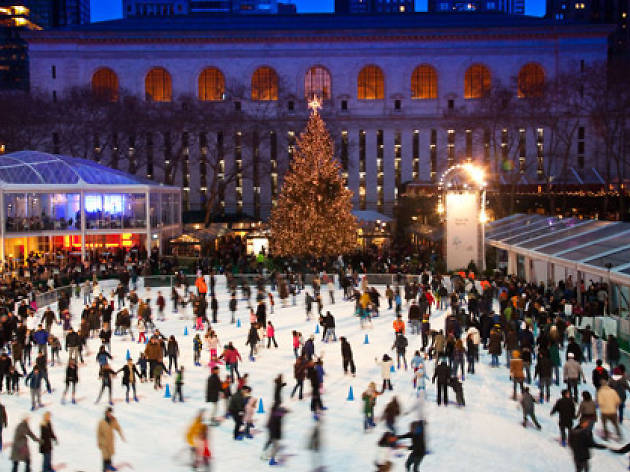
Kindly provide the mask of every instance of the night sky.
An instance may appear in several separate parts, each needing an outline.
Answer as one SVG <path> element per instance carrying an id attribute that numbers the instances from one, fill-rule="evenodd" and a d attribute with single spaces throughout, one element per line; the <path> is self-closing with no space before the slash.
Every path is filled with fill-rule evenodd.
<path id="1" fill-rule="evenodd" d="M 91 11 L 92 21 L 101 21 L 119 18 L 122 16 L 122 0 L 91 0 Z M 318 12 L 331 12 L 334 8 L 334 0 L 293 0 L 297 7 L 299 13 Z M 526 0 L 526 13 L 530 15 L 542 16 L 545 12 L 545 0 Z M 417 11 L 426 11 L 426 0 L 416 0 L 416 7 Z"/>

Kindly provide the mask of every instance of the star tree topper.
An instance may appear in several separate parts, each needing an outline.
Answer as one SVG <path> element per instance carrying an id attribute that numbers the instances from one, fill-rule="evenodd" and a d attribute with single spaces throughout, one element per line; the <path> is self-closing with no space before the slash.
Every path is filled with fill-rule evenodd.
<path id="1" fill-rule="evenodd" d="M 316 95 L 315 95 L 312 100 L 308 102 L 308 108 L 312 110 L 313 114 L 317 115 L 318 114 L 318 110 L 322 108 L 322 105 L 320 100 L 318 96 Z"/>

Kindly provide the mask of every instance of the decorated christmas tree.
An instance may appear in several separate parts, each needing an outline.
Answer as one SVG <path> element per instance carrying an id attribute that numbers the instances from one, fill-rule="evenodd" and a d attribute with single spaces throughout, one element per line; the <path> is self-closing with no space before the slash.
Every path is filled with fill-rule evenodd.
<path id="1" fill-rule="evenodd" d="M 276 207 L 272 210 L 270 223 L 271 227 L 270 249 L 273 254 L 279 256 L 319 256 L 343 254 L 354 249 L 357 243 L 357 222 L 352 212 L 352 192 L 344 187 L 340 172 L 340 164 L 334 157 L 334 148 L 333 143 L 322 119 L 317 110 L 320 104 L 315 100 L 308 105 L 313 110 L 306 127 L 297 140 L 297 147 L 289 169 L 285 176 L 283 185 Z"/>

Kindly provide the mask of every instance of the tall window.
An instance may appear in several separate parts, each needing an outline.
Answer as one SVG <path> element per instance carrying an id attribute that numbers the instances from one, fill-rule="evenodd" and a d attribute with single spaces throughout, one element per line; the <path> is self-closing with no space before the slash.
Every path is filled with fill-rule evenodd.
<path id="1" fill-rule="evenodd" d="M 218 68 L 210 67 L 203 70 L 199 76 L 198 81 L 198 94 L 199 100 L 206 101 L 220 101 L 224 99 L 225 85 L 225 80 L 222 73 Z"/>
<path id="2" fill-rule="evenodd" d="M 437 99 L 437 74 L 435 69 L 429 65 L 420 65 L 414 69 L 411 79 L 411 95 L 412 99 Z"/>
<path id="3" fill-rule="evenodd" d="M 538 63 L 530 63 L 523 66 L 518 73 L 518 98 L 534 97 L 538 97 L 542 95 L 543 88 L 545 80 L 545 76 L 543 68 Z"/>
<path id="4" fill-rule="evenodd" d="M 98 97 L 110 101 L 115 101 L 118 99 L 119 87 L 118 77 L 114 71 L 108 68 L 100 68 L 93 74 L 91 82 L 92 92 Z"/>
<path id="5" fill-rule="evenodd" d="M 330 100 L 332 96 L 331 89 L 331 76 L 326 68 L 319 66 L 314 66 L 309 69 L 305 77 L 305 99 L 310 100 L 316 95 L 323 100 Z"/>
<path id="6" fill-rule="evenodd" d="M 363 68 L 358 75 L 358 99 L 371 100 L 380 99 L 384 99 L 384 76 L 382 71 L 379 67 L 372 65 Z"/>
<path id="7" fill-rule="evenodd" d="M 474 99 L 481 98 L 489 91 L 491 84 L 491 76 L 489 70 L 484 65 L 476 64 L 471 66 L 466 70 L 465 77 L 464 99 Z"/>
<path id="8" fill-rule="evenodd" d="M 275 70 L 269 67 L 260 67 L 253 73 L 251 86 L 252 100 L 265 101 L 274 101 L 278 100 L 278 78 Z"/>
<path id="9" fill-rule="evenodd" d="M 164 102 L 170 102 L 172 99 L 172 84 L 171 77 L 168 71 L 163 68 L 157 67 L 150 70 L 147 74 L 145 80 L 145 97 L 147 101 Z"/>

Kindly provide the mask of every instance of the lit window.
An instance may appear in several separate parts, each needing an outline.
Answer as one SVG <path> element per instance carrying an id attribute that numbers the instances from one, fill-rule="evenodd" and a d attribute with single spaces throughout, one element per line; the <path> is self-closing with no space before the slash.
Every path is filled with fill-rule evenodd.
<path id="1" fill-rule="evenodd" d="M 278 99 L 278 78 L 275 70 L 269 67 L 260 67 L 253 73 L 251 86 L 252 100 L 267 101 L 274 101 Z"/>
<path id="2" fill-rule="evenodd" d="M 145 97 L 147 101 L 164 102 L 170 102 L 172 99 L 172 84 L 171 77 L 167 70 L 163 68 L 158 67 L 150 70 L 145 79 Z"/>
<path id="3" fill-rule="evenodd" d="M 491 84 L 491 76 L 489 71 L 485 65 L 476 64 L 471 66 L 466 70 L 465 77 L 465 82 L 464 99 L 475 99 L 482 98 L 489 91 Z"/>
<path id="4" fill-rule="evenodd" d="M 534 63 L 530 63 L 523 66 L 518 73 L 518 98 L 533 97 L 539 97 L 542 95 L 545 79 L 544 69 L 538 64 Z"/>
<path id="5" fill-rule="evenodd" d="M 330 100 L 332 95 L 331 92 L 331 75 L 326 68 L 319 66 L 314 66 L 309 69 L 305 77 L 305 98 L 310 101 L 315 95 L 324 100 Z"/>
<path id="6" fill-rule="evenodd" d="M 210 67 L 202 71 L 198 80 L 198 96 L 201 101 L 220 101 L 224 99 L 225 87 L 225 81 L 222 73 L 218 68 Z"/>
<path id="7" fill-rule="evenodd" d="M 93 74 L 91 82 L 92 91 L 94 95 L 104 100 L 111 101 L 115 101 L 118 99 L 119 83 L 116 73 L 112 70 L 108 68 L 100 68 Z"/>
<path id="8" fill-rule="evenodd" d="M 437 99 L 437 74 L 434 68 L 429 65 L 420 65 L 414 69 L 411 79 L 411 95 L 412 99 Z"/>
<path id="9" fill-rule="evenodd" d="M 357 95 L 358 99 L 370 100 L 379 99 L 384 99 L 384 76 L 382 71 L 379 67 L 372 65 L 363 68 L 360 72 L 358 78 L 358 91 Z"/>

